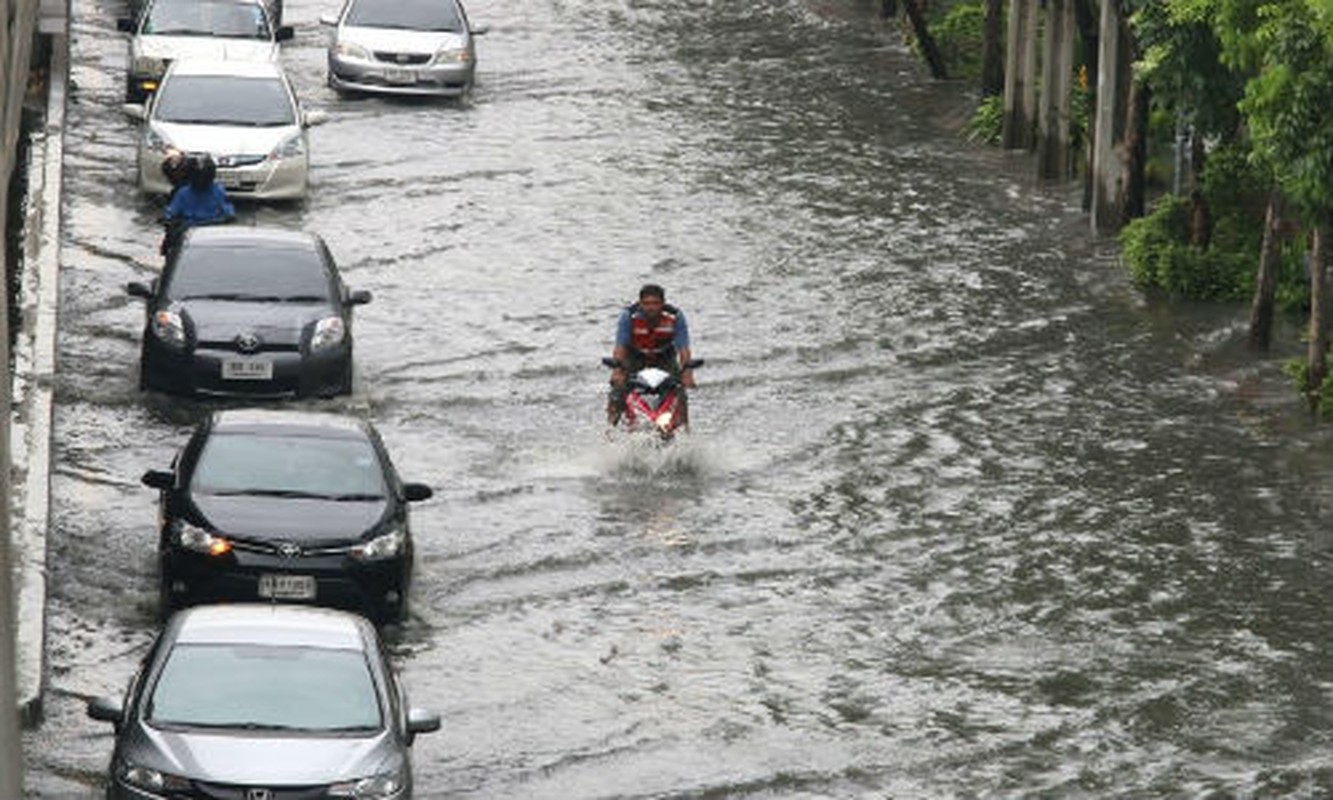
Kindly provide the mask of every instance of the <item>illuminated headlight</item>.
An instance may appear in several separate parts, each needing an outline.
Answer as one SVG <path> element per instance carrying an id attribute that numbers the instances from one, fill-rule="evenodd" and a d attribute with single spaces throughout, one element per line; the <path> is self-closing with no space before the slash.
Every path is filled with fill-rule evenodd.
<path id="1" fill-rule="evenodd" d="M 389 800 L 400 797 L 406 788 L 406 780 L 402 769 L 398 771 L 377 775 L 331 786 L 328 790 L 328 797 L 355 798 L 359 800 Z"/>
<path id="2" fill-rule="evenodd" d="M 303 136 L 298 132 L 284 140 L 271 152 L 269 158 L 275 160 L 298 157 L 305 152 L 305 144 Z"/>
<path id="3" fill-rule="evenodd" d="M 160 310 L 154 314 L 152 318 L 151 331 L 156 338 L 166 344 L 178 347 L 183 347 L 186 341 L 186 334 L 182 317 L 178 313 L 168 310 Z"/>
<path id="4" fill-rule="evenodd" d="M 338 41 L 333 46 L 333 53 L 339 57 L 366 61 L 373 60 L 370 51 L 362 45 L 350 42 Z"/>
<path id="5" fill-rule="evenodd" d="M 344 341 L 346 334 L 346 328 L 342 318 L 335 316 L 331 316 L 320 320 L 316 325 L 311 338 L 310 347 L 312 352 L 336 345 Z"/>
<path id="6" fill-rule="evenodd" d="M 178 537 L 179 545 L 188 550 L 213 556 L 221 556 L 231 551 L 232 547 L 230 541 L 223 537 L 217 536 L 206 530 L 183 522 Z"/>
<path id="7" fill-rule="evenodd" d="M 399 555 L 404 549 L 406 542 L 406 535 L 401 529 L 397 529 L 354 547 L 349 551 L 351 556 L 363 561 L 375 561 L 393 558 Z"/>
<path id="8" fill-rule="evenodd" d="M 166 70 L 167 62 L 159 58 L 148 56 L 138 56 L 133 59 L 132 66 L 133 75 L 157 78 L 162 76 Z"/>
<path id="9" fill-rule="evenodd" d="M 450 47 L 439 50 L 435 55 L 433 61 L 437 65 L 460 64 L 466 64 L 470 59 L 470 54 L 466 48 L 459 48 Z"/>
<path id="10" fill-rule="evenodd" d="M 117 766 L 116 773 L 119 780 L 123 783 L 135 788 L 153 791 L 164 791 L 187 790 L 191 789 L 190 781 L 182 777 L 121 761 Z"/>
<path id="11" fill-rule="evenodd" d="M 665 412 L 655 420 L 655 424 L 662 430 L 667 430 L 670 426 L 674 416 L 672 411 Z"/>

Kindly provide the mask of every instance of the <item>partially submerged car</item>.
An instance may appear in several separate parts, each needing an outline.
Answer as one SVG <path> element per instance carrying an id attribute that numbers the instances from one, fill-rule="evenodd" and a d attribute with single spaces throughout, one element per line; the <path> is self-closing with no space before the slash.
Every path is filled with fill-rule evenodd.
<path id="1" fill-rule="evenodd" d="M 411 706 L 373 627 L 358 615 L 324 609 L 248 604 L 198 607 L 175 615 L 156 638 L 122 698 L 100 697 L 87 702 L 88 716 L 114 725 L 116 735 L 106 796 L 114 800 L 154 798 L 379 798 L 401 800 L 412 796 L 411 747 L 417 735 L 440 729 L 438 715 Z"/>
<path id="2" fill-rule="evenodd" d="M 172 62 L 148 105 L 133 103 L 123 105 L 126 114 L 142 122 L 138 150 L 139 187 L 146 193 L 169 194 L 172 187 L 160 168 L 167 150 L 211 154 L 217 166 L 217 180 L 230 195 L 254 199 L 297 199 L 305 196 L 309 178 L 309 146 L 307 129 L 328 119 L 322 112 L 303 110 L 285 73 L 276 62 L 216 61 L 198 59 Z"/>
<path id="3" fill-rule="evenodd" d="M 328 85 L 338 91 L 414 95 L 462 96 L 472 89 L 476 65 L 475 36 L 485 33 L 485 28 L 472 29 L 461 4 L 456 0 L 347 0 L 338 15 L 321 17 L 321 22 L 335 28 L 328 50 Z"/>
<path id="4" fill-rule="evenodd" d="M 227 60 L 274 61 L 278 56 L 280 42 L 292 39 L 293 29 L 287 26 L 277 26 L 271 21 L 269 11 L 261 0 L 149 0 L 140 17 L 118 19 L 118 29 L 132 34 L 126 78 L 125 94 L 128 102 L 140 102 L 157 89 L 169 64 L 182 58 Z"/>

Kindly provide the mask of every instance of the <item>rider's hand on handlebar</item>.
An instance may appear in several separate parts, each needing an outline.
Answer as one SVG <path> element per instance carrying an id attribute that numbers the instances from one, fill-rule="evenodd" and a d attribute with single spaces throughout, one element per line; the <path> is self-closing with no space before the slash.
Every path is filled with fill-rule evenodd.
<path id="1" fill-rule="evenodd" d="M 680 376 L 681 382 L 686 388 L 695 388 L 696 386 L 692 369 L 686 369 L 682 371 Z"/>

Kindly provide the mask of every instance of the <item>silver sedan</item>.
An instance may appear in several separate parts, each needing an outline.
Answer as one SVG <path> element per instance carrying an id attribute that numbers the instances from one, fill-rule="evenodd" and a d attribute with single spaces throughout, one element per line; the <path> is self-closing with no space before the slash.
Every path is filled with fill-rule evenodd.
<path id="1" fill-rule="evenodd" d="M 328 83 L 334 89 L 343 92 L 366 92 L 414 95 L 463 96 L 473 85 L 476 62 L 474 36 L 484 33 L 484 28 L 472 29 L 458 0 L 347 0 L 340 14 L 321 18 L 322 23 L 336 28 L 328 49 Z"/>

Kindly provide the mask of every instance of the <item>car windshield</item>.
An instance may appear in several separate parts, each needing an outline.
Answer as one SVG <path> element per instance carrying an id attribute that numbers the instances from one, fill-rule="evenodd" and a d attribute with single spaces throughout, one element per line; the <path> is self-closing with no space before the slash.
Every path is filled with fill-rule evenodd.
<path id="1" fill-rule="evenodd" d="M 219 75 L 174 75 L 160 87 L 152 115 L 157 121 L 181 124 L 225 125 L 249 127 L 269 127 L 295 124 L 295 110 L 282 80 L 276 77 L 246 77 Z"/>
<path id="2" fill-rule="evenodd" d="M 156 682 L 146 708 L 146 718 L 153 725 L 258 730 L 293 730 L 318 732 L 375 731 L 383 727 L 379 697 L 367 658 L 359 650 L 247 644 L 179 644 L 172 650 Z"/>
<path id="3" fill-rule="evenodd" d="M 257 4 L 222 0 L 216 3 L 205 0 L 193 0 L 189 2 L 160 2 L 153 5 L 144 21 L 141 33 L 150 35 L 207 36 L 272 40 L 273 36 L 264 9 Z"/>
<path id="4" fill-rule="evenodd" d="M 352 501 L 382 499 L 385 494 L 385 479 L 376 451 L 368 440 L 360 439 L 232 432 L 216 433 L 209 438 L 194 468 L 192 491 L 198 494 L 259 495 L 321 498 Z"/>
<path id="5" fill-rule="evenodd" d="M 210 245 L 192 245 L 188 239 L 179 253 L 165 287 L 165 295 L 172 300 L 210 299 L 246 301 L 295 302 L 329 302 L 331 289 L 324 263 L 316 249 L 302 244 L 253 246 L 236 244 Z"/>
<path id="6" fill-rule="evenodd" d="M 348 11 L 344 25 L 432 31 L 463 31 L 463 23 L 457 6 L 449 0 L 356 0 Z"/>

